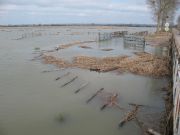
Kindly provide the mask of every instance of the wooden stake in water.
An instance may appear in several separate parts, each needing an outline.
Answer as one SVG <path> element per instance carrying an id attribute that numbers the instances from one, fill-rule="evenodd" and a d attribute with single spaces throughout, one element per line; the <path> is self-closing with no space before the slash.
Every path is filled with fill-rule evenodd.
<path id="1" fill-rule="evenodd" d="M 85 87 L 89 84 L 88 82 L 86 83 L 81 85 L 81 87 L 75 91 L 75 95 L 76 94 Z"/>
<path id="2" fill-rule="evenodd" d="M 93 96 L 86 101 L 86 103 L 88 103 L 95 97 L 102 91 L 105 89 L 103 88 L 102 88 L 96 92 Z"/>
<path id="3" fill-rule="evenodd" d="M 56 81 L 62 79 L 64 77 L 69 75 L 71 73 L 69 72 L 68 72 L 63 75 L 59 77 L 58 77 L 55 79 Z"/>
<path id="4" fill-rule="evenodd" d="M 79 76 L 76 76 L 73 78 L 68 82 L 67 82 L 60 87 L 64 87 L 69 84 L 76 80 L 78 77 Z"/>

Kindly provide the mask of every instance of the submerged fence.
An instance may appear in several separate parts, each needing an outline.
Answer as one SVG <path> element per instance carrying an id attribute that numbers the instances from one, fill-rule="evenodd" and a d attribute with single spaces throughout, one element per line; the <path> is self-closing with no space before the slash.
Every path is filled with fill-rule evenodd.
<path id="1" fill-rule="evenodd" d="M 128 33 L 127 31 L 114 31 L 116 32 L 106 33 L 100 33 L 99 31 L 98 36 L 98 41 L 110 40 L 111 39 L 117 37 L 122 37 Z"/>
<path id="2" fill-rule="evenodd" d="M 123 39 L 124 39 L 124 44 L 126 44 L 126 45 L 134 47 L 134 46 L 139 47 L 143 47 L 144 49 L 145 45 L 145 40 L 144 36 L 140 36 L 130 35 L 125 35 Z"/>
<path id="3" fill-rule="evenodd" d="M 116 32 L 108 33 L 100 33 L 99 31 L 98 36 L 98 41 L 112 40 L 110 39 L 118 37 L 123 37 L 124 43 L 126 46 L 131 47 L 135 47 L 144 48 L 145 46 L 145 41 L 144 34 L 147 34 L 147 32 L 137 32 L 133 34 L 128 34 L 128 32 L 126 31 L 114 31 Z"/>
<path id="4" fill-rule="evenodd" d="M 174 29 L 173 36 L 174 38 L 173 43 L 172 50 L 173 72 L 173 103 L 174 107 L 173 112 L 173 127 L 174 135 L 180 135 L 180 36 L 177 35 L 177 31 L 175 30 Z"/>

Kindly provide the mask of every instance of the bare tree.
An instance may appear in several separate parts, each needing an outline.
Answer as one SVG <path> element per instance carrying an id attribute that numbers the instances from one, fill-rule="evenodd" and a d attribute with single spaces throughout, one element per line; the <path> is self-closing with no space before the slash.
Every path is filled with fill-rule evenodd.
<path id="1" fill-rule="evenodd" d="M 151 9 L 153 14 L 153 18 L 154 18 L 156 22 L 157 20 L 157 32 L 161 31 L 162 29 L 163 31 L 163 27 L 164 25 L 167 21 L 171 23 L 172 22 L 173 22 L 175 12 L 177 4 L 177 1 L 179 0 L 147 0 L 147 3 Z"/>
<path id="2" fill-rule="evenodd" d="M 177 27 L 180 31 L 180 17 L 179 15 L 177 22 Z"/>

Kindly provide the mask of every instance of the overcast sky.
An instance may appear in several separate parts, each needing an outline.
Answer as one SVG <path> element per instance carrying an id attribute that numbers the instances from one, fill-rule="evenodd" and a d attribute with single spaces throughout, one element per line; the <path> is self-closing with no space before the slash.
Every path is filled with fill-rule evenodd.
<path id="1" fill-rule="evenodd" d="M 146 0 L 0 0 L 0 24 L 39 24 L 60 23 L 58 24 L 67 23 L 123 23 L 131 23 L 146 24 L 150 24 L 154 23 L 151 13 L 146 4 Z"/>

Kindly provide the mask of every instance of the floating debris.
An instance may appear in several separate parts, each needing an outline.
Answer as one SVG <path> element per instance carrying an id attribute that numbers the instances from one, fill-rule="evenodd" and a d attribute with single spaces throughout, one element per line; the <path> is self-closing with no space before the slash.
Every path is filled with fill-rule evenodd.
<path id="1" fill-rule="evenodd" d="M 76 94 L 90 83 L 87 83 L 89 82 L 82 84 L 79 89 L 76 90 L 75 93 Z"/>
<path id="2" fill-rule="evenodd" d="M 101 92 L 105 89 L 103 88 L 101 88 L 101 89 L 97 91 L 94 95 L 87 100 L 86 103 L 88 103 L 94 98 Z"/>
<path id="3" fill-rule="evenodd" d="M 102 110 L 106 108 L 108 106 L 112 106 L 117 103 L 118 94 L 116 93 L 113 95 L 108 97 L 106 102 L 100 109 Z"/>
<path id="4" fill-rule="evenodd" d="M 121 110 L 124 110 L 124 108 L 120 107 L 120 105 L 118 103 L 118 94 L 116 93 L 114 94 L 110 95 L 112 96 L 107 97 L 107 101 L 106 102 L 100 109 L 100 110 L 104 110 L 106 107 L 110 107 L 114 106 Z"/>
<path id="5" fill-rule="evenodd" d="M 69 81 L 62 85 L 61 87 L 64 87 L 76 80 L 78 77 L 79 76 L 76 76 Z"/>
<path id="6" fill-rule="evenodd" d="M 132 120 L 136 118 L 137 113 L 139 109 L 139 106 L 135 106 L 135 107 L 131 112 L 127 113 L 123 119 L 124 120 L 121 120 L 120 124 L 119 122 L 119 127 L 121 127 L 127 122 Z"/>

